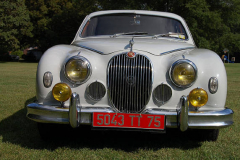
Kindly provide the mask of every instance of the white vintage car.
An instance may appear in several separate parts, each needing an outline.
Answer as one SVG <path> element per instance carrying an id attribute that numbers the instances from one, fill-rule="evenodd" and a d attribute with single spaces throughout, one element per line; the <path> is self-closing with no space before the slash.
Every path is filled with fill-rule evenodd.
<path id="1" fill-rule="evenodd" d="M 201 130 L 207 140 L 213 141 L 217 139 L 220 128 L 227 127 L 233 124 L 233 111 L 225 107 L 227 91 L 227 80 L 225 68 L 221 60 L 217 54 L 207 49 L 197 49 L 187 24 L 180 16 L 170 13 L 150 11 L 128 10 L 118 10 L 114 11 L 99 11 L 86 16 L 73 41 L 70 45 L 58 45 L 51 48 L 46 51 L 39 62 L 36 79 L 36 92 L 37 102 L 27 105 L 27 117 L 32 120 L 38 122 L 39 132 L 43 138 L 51 134 L 47 128 L 48 123 L 68 124 L 74 128 L 89 124 L 94 129 L 109 129 L 165 132 L 169 128 L 175 128 L 182 131 L 191 130 Z"/>

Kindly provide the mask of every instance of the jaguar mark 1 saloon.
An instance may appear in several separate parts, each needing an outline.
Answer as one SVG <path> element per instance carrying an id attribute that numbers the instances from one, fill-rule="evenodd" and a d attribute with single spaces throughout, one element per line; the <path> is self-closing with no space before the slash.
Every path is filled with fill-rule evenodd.
<path id="1" fill-rule="evenodd" d="M 38 66 L 36 78 L 36 93 L 37 101 L 27 105 L 27 117 L 38 123 L 38 128 L 41 136 L 48 136 L 46 125 L 50 123 L 67 124 L 74 128 L 86 125 L 90 126 L 94 129 L 106 129 L 165 132 L 169 128 L 175 128 L 182 131 L 193 130 L 201 130 L 206 138 L 211 141 L 217 140 L 220 128 L 228 127 L 233 124 L 233 111 L 225 107 L 227 91 L 227 80 L 225 67 L 218 55 L 210 50 L 197 48 L 187 25 L 183 18 L 175 14 L 155 11 L 122 10 L 104 11 L 95 12 L 87 16 L 83 21 L 71 45 L 57 45 L 47 50 L 42 57 Z"/>

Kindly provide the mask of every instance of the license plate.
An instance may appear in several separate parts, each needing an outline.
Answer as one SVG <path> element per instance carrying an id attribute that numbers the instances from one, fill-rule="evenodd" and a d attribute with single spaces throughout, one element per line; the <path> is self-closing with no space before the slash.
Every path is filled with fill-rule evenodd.
<path id="1" fill-rule="evenodd" d="M 164 130 L 165 128 L 165 115 L 156 115 L 142 114 L 138 114 L 118 113 L 102 113 L 96 112 L 94 113 L 93 114 L 93 127 L 107 127 L 130 128 L 149 129 L 153 129 Z"/>

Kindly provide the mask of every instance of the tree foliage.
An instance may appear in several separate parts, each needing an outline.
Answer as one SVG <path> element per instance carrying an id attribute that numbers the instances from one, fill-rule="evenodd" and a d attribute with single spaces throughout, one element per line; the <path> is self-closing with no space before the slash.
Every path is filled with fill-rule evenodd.
<path id="1" fill-rule="evenodd" d="M 26 4 L 30 12 L 31 21 L 34 26 L 33 35 L 34 33 L 34 40 L 32 41 L 33 45 L 39 46 L 44 50 L 54 45 L 59 44 L 69 44 L 73 39 L 82 21 L 87 14 L 97 10 L 96 3 L 95 1 L 90 0 L 87 2 L 83 0 L 78 1 L 60 0 L 29 0 Z"/>
<path id="2" fill-rule="evenodd" d="M 32 30 L 32 24 L 29 17 L 29 12 L 25 5 L 25 2 L 21 0 L 2 0 L 4 1 L 0 1 L 0 27 L 1 25 L 0 32 L 0 42 L 1 40 L 0 49 L 2 50 L 6 50 L 10 51 L 16 49 L 21 48 L 23 44 L 27 43 L 26 41 L 26 37 L 30 37 L 32 36 L 31 32 Z"/>
<path id="3" fill-rule="evenodd" d="M 95 11 L 102 10 L 127 9 L 145 10 L 166 11 L 175 13 L 183 17 L 186 21 L 190 29 L 197 46 L 201 48 L 208 48 L 220 54 L 224 48 L 228 48 L 232 52 L 240 52 L 240 0 L 87 0 L 31 0 L 25 1 L 17 0 L 15 1 L 11 0 L 0 2 L 1 24 L 1 33 L 0 37 L 4 46 L 11 46 L 16 49 L 23 46 L 30 45 L 36 45 L 40 47 L 44 50 L 54 45 L 63 43 L 70 44 L 81 23 L 85 16 L 90 13 Z"/>

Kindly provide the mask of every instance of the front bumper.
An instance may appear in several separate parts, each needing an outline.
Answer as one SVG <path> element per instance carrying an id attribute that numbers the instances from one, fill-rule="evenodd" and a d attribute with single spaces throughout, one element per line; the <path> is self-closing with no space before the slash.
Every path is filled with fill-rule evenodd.
<path id="1" fill-rule="evenodd" d="M 188 128 L 199 129 L 214 129 L 223 128 L 229 126 L 233 124 L 233 110 L 225 108 L 224 110 L 212 111 L 190 112 L 188 108 L 187 97 L 183 95 L 180 100 L 180 104 L 179 109 L 175 110 L 163 110 L 159 108 L 149 109 L 144 110 L 141 114 L 145 114 L 164 115 L 166 116 L 166 128 L 178 128 L 182 131 L 186 131 Z M 30 103 L 32 104 L 27 105 L 27 117 L 32 120 L 38 122 L 47 123 L 51 123 L 70 124 L 74 128 L 75 128 L 81 125 L 92 125 L 92 113 L 97 112 L 114 113 L 115 111 L 110 107 L 81 107 L 80 102 L 79 95 L 73 92 L 71 99 L 69 108 L 62 108 L 58 106 L 48 106 L 35 103 Z"/>

